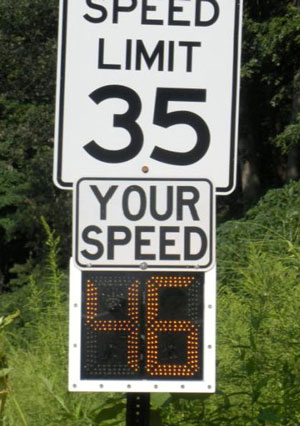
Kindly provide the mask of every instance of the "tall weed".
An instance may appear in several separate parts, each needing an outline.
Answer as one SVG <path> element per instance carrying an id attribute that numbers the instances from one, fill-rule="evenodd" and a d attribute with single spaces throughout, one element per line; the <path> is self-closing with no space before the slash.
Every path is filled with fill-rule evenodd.
<path id="1" fill-rule="evenodd" d="M 245 219 L 226 223 L 218 229 L 218 285 L 217 358 L 217 393 L 213 395 L 171 395 L 160 408 L 160 424 L 167 426 L 180 425 L 227 426 L 269 425 L 295 426 L 300 424 L 300 296 L 300 270 L 299 266 L 300 234 L 300 183 L 294 183 L 280 190 L 270 191 L 257 207 L 251 210 Z"/>
<path id="2" fill-rule="evenodd" d="M 125 401 L 123 395 L 103 394 L 74 394 L 67 391 L 68 314 L 67 297 L 67 275 L 58 267 L 59 246 L 60 240 L 50 228 L 44 219 L 42 219 L 47 238 L 48 255 L 42 268 L 36 268 L 27 278 L 27 285 L 20 288 L 12 294 L 1 296 L 2 305 L 8 309 L 12 306 L 19 306 L 21 312 L 18 324 L 5 333 L 5 345 L 11 368 L 10 373 L 11 392 L 8 398 L 2 421 L 2 426 L 65 426 L 120 425 L 124 424 L 125 412 Z"/>
<path id="3" fill-rule="evenodd" d="M 5 404 L 9 391 L 9 385 L 8 381 L 9 369 L 6 354 L 5 354 L 1 338 L 2 338 L 2 332 L 19 314 L 19 310 L 7 316 L 0 317 L 0 421 L 1 421 L 4 409 Z"/>

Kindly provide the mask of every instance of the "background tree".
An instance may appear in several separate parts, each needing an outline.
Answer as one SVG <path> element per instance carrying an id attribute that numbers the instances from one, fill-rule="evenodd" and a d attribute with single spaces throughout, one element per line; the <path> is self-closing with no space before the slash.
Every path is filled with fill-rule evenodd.
<path id="1" fill-rule="evenodd" d="M 299 0 L 291 2 L 281 0 L 245 1 L 244 20 L 242 82 L 241 97 L 240 142 L 240 156 L 239 160 L 241 177 L 241 185 L 245 207 L 249 207 L 268 188 L 280 185 L 292 178 L 299 179 L 298 148 L 300 137 L 300 120 L 299 85 L 300 57 L 297 53 L 300 47 L 300 13 Z"/>
<path id="2" fill-rule="evenodd" d="M 0 270 L 0 290 L 4 285 L 8 278 L 8 271 L 14 263 L 23 263 L 32 254 L 37 260 L 42 258 L 44 234 L 40 222 L 40 215 L 46 216 L 48 223 L 56 228 L 65 242 L 63 249 L 66 259 L 70 249 L 70 194 L 55 189 L 51 179 L 52 173 L 56 55 L 57 21 L 57 1 L 23 0 L 16 3 L 5 0 L 0 0 L 0 67 L 1 71 L 0 84 L 0 243 L 1 247 Z"/>

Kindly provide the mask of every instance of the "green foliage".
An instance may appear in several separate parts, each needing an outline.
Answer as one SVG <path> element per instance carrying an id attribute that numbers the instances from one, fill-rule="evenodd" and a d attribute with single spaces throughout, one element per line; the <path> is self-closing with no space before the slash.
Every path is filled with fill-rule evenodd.
<path id="1" fill-rule="evenodd" d="M 5 255 L 0 258 L 0 274 L 4 283 L 0 281 L 0 292 L 10 277 L 9 270 L 15 263 L 23 264 L 32 253 L 32 258 L 39 262 L 43 257 L 43 231 L 39 220 L 40 216 L 45 216 L 50 224 L 56 227 L 63 239 L 64 262 L 68 256 L 70 244 L 70 195 L 55 189 L 51 181 L 53 156 L 54 108 L 57 23 L 58 2 L 53 0 L 45 2 L 40 0 L 22 0 L 15 2 L 0 0 L 0 67 L 1 71 L 0 86 L 0 244 Z"/>
<path id="2" fill-rule="evenodd" d="M 7 316 L 1 316 L 0 319 L 0 422 L 1 420 L 7 396 L 9 391 L 8 380 L 9 368 L 7 362 L 6 355 L 5 355 L 2 343 L 2 331 L 19 315 L 19 311 L 15 311 L 14 313 Z"/>
<path id="3" fill-rule="evenodd" d="M 24 234 L 30 232 L 31 237 L 34 231 L 31 224 L 35 217 L 35 226 L 38 221 L 36 215 L 42 200 L 41 189 L 50 189 L 49 181 L 50 166 L 49 161 L 52 155 L 51 145 L 44 139 L 52 133 L 52 120 L 49 122 L 49 108 L 9 103 L 2 98 L 0 102 L 3 108 L 0 123 L 0 189 L 0 206 L 1 216 L 0 225 L 4 232 L 5 240 L 10 243 L 17 233 Z"/>
<path id="4" fill-rule="evenodd" d="M 288 153 L 291 149 L 299 144 L 300 144 L 300 114 L 298 114 L 297 121 L 296 123 L 290 124 L 285 127 L 283 131 L 274 138 L 274 141 L 275 145 L 279 147 L 283 153 Z"/>
<path id="5" fill-rule="evenodd" d="M 0 0 L 0 65 L 1 71 L 0 92 L 11 100 L 22 103 L 44 104 L 53 102 L 55 87 L 56 47 L 58 2 L 54 0 L 43 1 L 39 0 L 20 0 L 16 2 Z"/>
<path id="6" fill-rule="evenodd" d="M 300 67 L 299 58 L 295 53 L 300 45 L 300 38 L 299 34 L 300 26 L 300 15 L 299 8 L 286 1 L 281 0 L 277 0 L 271 10 L 268 6 L 263 14 L 263 6 L 253 7 L 252 2 L 245 2 L 244 21 L 243 63 L 242 74 L 244 78 L 244 82 L 248 81 L 253 84 L 259 81 L 264 83 L 272 89 L 264 93 L 274 94 L 270 101 L 280 93 L 280 90 L 292 82 L 294 76 Z"/>
<path id="7" fill-rule="evenodd" d="M 52 173 L 53 142 L 52 138 L 53 128 L 53 114 L 50 107 L 43 105 L 25 105 L 14 102 L 8 102 L 3 97 L 0 101 L 2 105 L 2 118 L 0 115 L 0 243 L 7 256 L 1 258 L 0 267 L 5 275 L 14 263 L 23 263 L 28 257 L 31 252 L 36 260 L 41 260 L 44 254 L 43 242 L 44 232 L 40 224 L 40 216 L 45 216 L 50 224 L 56 223 L 56 227 L 63 237 L 63 249 L 66 254 L 70 251 L 70 230 L 69 219 L 71 215 L 70 200 L 70 194 L 56 190 L 49 177 Z"/>
<path id="8" fill-rule="evenodd" d="M 300 56 L 296 54 L 300 49 L 300 8 L 296 1 L 289 2 L 284 0 L 259 0 L 253 1 L 245 0 L 243 30 L 240 125 L 240 138 L 247 145 L 241 150 L 240 157 L 241 162 L 250 159 L 254 164 L 259 178 L 262 191 L 281 185 L 285 181 L 286 157 L 293 147 L 299 147 L 299 124 L 296 117 L 300 110 L 300 106 L 294 102 L 297 90 L 295 86 L 295 77 L 299 74 L 300 66 Z"/>
<path id="9" fill-rule="evenodd" d="M 239 270 L 243 267 L 247 267 L 249 263 L 250 246 L 254 244 L 261 248 L 272 257 L 289 255 L 286 259 L 293 265 L 297 265 L 298 259 L 298 250 L 300 238 L 299 228 L 300 192 L 299 183 L 293 183 L 281 189 L 270 190 L 262 200 L 246 214 L 245 218 L 238 221 L 228 221 L 219 228 L 217 238 L 218 244 L 217 251 L 219 278 L 220 282 L 223 283 L 223 276 L 228 286 L 235 287 L 236 280 L 239 275 Z M 238 288 L 240 286 L 240 282 L 238 277 Z"/>
<path id="10" fill-rule="evenodd" d="M 10 366 L 10 392 L 1 425 L 6 426 L 43 426 L 55 426 L 62 424 L 69 426 L 92 426 L 96 425 L 111 426 L 120 426 L 124 424 L 125 412 L 126 405 L 124 395 L 103 394 L 99 395 L 68 393 L 67 388 L 67 368 L 68 338 L 67 334 L 68 312 L 66 300 L 66 277 L 58 265 L 59 246 L 60 240 L 50 228 L 46 220 L 42 219 L 43 225 L 46 235 L 47 256 L 41 268 L 36 267 L 27 278 L 27 286 L 22 286 L 12 293 L 8 293 L 0 297 L 1 310 L 8 311 L 14 306 L 20 308 L 20 315 L 5 334 L 5 347 Z M 22 280 L 25 280 L 25 270 L 21 269 Z"/>
<path id="11" fill-rule="evenodd" d="M 299 391 L 300 373 L 300 329 L 299 325 L 300 309 L 300 250 L 300 183 L 293 183 L 281 189 L 269 191 L 256 207 L 249 211 L 243 220 L 227 222 L 218 228 L 218 284 L 217 359 L 217 393 L 213 395 L 203 394 L 152 394 L 151 426 L 164 426 L 225 426 L 272 425 L 293 426 L 300 423 L 300 395 Z M 10 367 L 11 390 L 4 413 L 3 426 L 27 425 L 49 426 L 63 424 L 68 426 L 125 425 L 125 399 L 123 394 L 80 394 L 67 392 L 67 309 L 64 296 L 65 278 L 58 267 L 57 260 L 59 239 L 44 221 L 47 237 L 48 257 L 43 269 L 36 268 L 29 278 L 29 285 L 21 287 L 13 293 L 1 296 L 1 307 L 8 311 L 14 306 L 20 308 L 21 314 L 6 333 L 6 351 Z"/>
<path id="12" fill-rule="evenodd" d="M 217 376 L 217 393 L 211 396 L 205 395 L 171 395 L 160 409 L 163 425 L 201 425 L 205 426 L 242 425 L 294 426 L 300 422 L 299 406 L 300 402 L 299 386 L 300 378 L 300 329 L 299 325 L 300 309 L 300 272 L 299 268 L 300 254 L 300 183 L 294 183 L 280 190 L 270 190 L 257 206 L 249 212 L 245 219 L 224 224 L 218 229 L 218 279 Z"/>
<path id="13" fill-rule="evenodd" d="M 41 220 L 47 236 L 46 245 L 49 251 L 48 256 L 48 261 L 45 268 L 44 272 L 44 276 L 52 289 L 53 299 L 51 304 L 55 311 L 57 308 L 58 310 L 61 303 L 62 297 L 62 292 L 60 287 L 60 283 L 62 280 L 63 275 L 58 265 L 58 258 L 60 251 L 60 237 L 55 237 L 55 231 L 51 231 L 49 226 L 44 217 L 42 217 Z"/>

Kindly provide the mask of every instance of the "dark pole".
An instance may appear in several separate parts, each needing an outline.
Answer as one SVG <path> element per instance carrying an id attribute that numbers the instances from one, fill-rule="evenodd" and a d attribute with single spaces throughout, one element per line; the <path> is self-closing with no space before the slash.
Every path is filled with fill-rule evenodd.
<path id="1" fill-rule="evenodd" d="M 150 393 L 127 393 L 127 401 L 126 422 L 126 426 L 149 426 L 150 410 Z"/>

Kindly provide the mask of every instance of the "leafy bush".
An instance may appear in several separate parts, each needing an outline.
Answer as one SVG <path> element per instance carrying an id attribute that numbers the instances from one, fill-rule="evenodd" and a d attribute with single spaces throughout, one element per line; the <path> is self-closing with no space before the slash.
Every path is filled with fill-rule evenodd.
<path id="1" fill-rule="evenodd" d="M 292 426 L 300 424 L 300 344 L 300 285 L 300 252 L 300 183 L 293 183 L 282 189 L 270 191 L 242 220 L 227 222 L 218 228 L 218 311 L 217 334 L 217 391 L 215 395 L 199 394 L 152 394 L 151 424 L 157 426 L 228 426 L 273 425 Z M 15 307 L 21 307 L 20 319 L 13 324 L 6 336 L 6 349 L 11 369 L 10 374 L 12 392 L 8 399 L 3 426 L 28 425 L 53 426 L 58 424 L 88 426 L 125 425 L 125 399 L 123 394 L 71 394 L 67 392 L 67 310 L 65 298 L 65 277 L 57 267 L 56 261 L 59 241 L 44 223 L 47 232 L 49 256 L 46 268 L 37 268 L 30 278 L 28 286 L 24 286 L 10 295 L 1 296 L 1 305 L 8 311 Z"/>
<path id="2" fill-rule="evenodd" d="M 24 263 L 32 253 L 32 259 L 41 262 L 45 254 L 43 245 L 44 239 L 44 233 L 40 223 L 40 216 L 45 216 L 50 224 L 55 223 L 55 227 L 63 238 L 63 245 L 64 253 L 69 253 L 71 244 L 70 239 L 71 194 L 60 191 L 54 187 L 49 178 L 52 174 L 53 140 L 53 115 L 52 108 L 46 105 L 32 105 L 9 101 L 0 96 L 0 236 L 0 243 L 4 254 L 0 260 L 0 268 L 7 281 L 9 269 L 16 263 Z"/>
<path id="3" fill-rule="evenodd" d="M 9 270 L 15 264 L 24 264 L 31 254 L 36 263 L 40 262 L 45 254 L 43 244 L 43 232 L 39 223 L 39 218 L 42 214 L 53 227 L 61 234 L 65 255 L 63 259 L 66 265 L 70 247 L 70 235 L 71 195 L 55 189 L 51 181 L 53 155 L 54 109 L 55 85 L 58 4 L 57 0 L 21 0 L 14 2 L 7 0 L 0 0 L 0 121 L 0 244 L 1 248 L 0 267 L 0 292 L 8 289 L 7 284 L 13 274 Z"/>
<path id="4" fill-rule="evenodd" d="M 124 424 L 125 410 L 125 400 L 123 395 L 103 394 L 101 396 L 88 394 L 72 394 L 67 391 L 67 359 L 68 355 L 67 316 L 68 311 L 66 293 L 67 276 L 58 266 L 60 238 L 55 236 L 55 232 L 51 231 L 46 221 L 42 219 L 44 229 L 47 236 L 46 245 L 48 249 L 48 255 L 43 267 L 36 267 L 27 278 L 27 285 L 22 286 L 12 293 L 8 293 L 1 296 L 1 310 L 8 311 L 17 306 L 20 310 L 20 316 L 5 334 L 5 345 L 10 367 L 10 391 L 2 421 L 1 426 L 56 426 L 60 424 L 68 426 L 90 426 L 98 424 L 105 426 Z M 24 282 L 26 275 L 23 269 L 20 270 Z"/>
<path id="5" fill-rule="evenodd" d="M 19 315 L 19 311 L 16 312 L 7 316 L 1 316 L 0 319 L 0 422 L 1 420 L 6 400 L 9 390 L 8 381 L 8 377 L 9 369 L 7 363 L 6 356 L 3 349 L 2 345 L 1 336 L 1 331 L 5 328 Z"/>
<path id="6" fill-rule="evenodd" d="M 292 426 L 300 423 L 300 395 L 299 391 L 300 377 L 300 329 L 299 325 L 300 311 L 300 252 L 300 183 L 293 183 L 283 189 L 269 191 L 256 207 L 249 211 L 245 219 L 224 224 L 218 229 L 218 284 L 217 369 L 217 393 L 211 396 L 205 395 L 171 395 L 160 409 L 162 419 L 161 424 L 168 426 L 177 424 L 186 426 L 197 425 L 209 426 L 236 425 L 272 425 Z"/>

